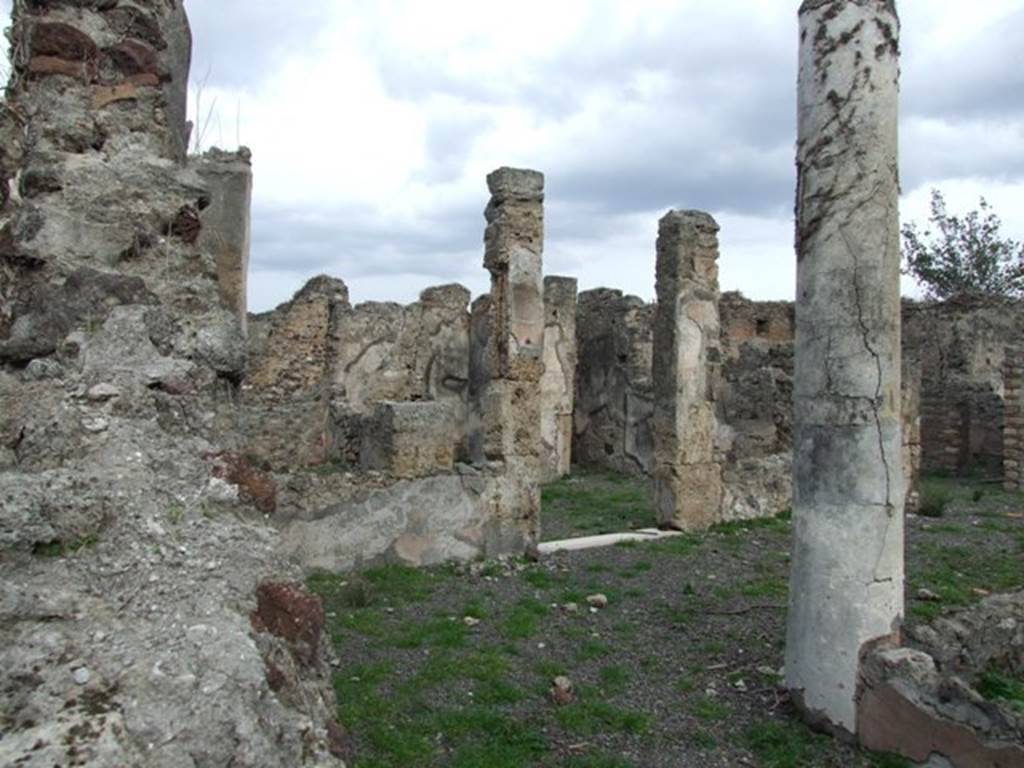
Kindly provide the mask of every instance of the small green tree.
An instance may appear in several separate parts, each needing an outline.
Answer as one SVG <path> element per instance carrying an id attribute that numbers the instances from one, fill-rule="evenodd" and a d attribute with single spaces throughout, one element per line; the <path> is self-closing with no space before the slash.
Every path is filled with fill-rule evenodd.
<path id="1" fill-rule="evenodd" d="M 1000 236 L 1001 223 L 984 198 L 980 198 L 979 210 L 973 210 L 963 217 L 948 214 L 942 193 L 932 188 L 929 221 L 932 227 L 920 233 L 915 222 L 902 226 L 904 273 L 913 276 L 924 289 L 929 298 L 942 299 L 963 294 L 1024 297 L 1024 245 Z"/>

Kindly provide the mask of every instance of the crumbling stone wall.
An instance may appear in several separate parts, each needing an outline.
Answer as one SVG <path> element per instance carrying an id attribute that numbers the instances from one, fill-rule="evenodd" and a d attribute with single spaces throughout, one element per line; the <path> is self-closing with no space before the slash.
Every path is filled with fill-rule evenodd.
<path id="1" fill-rule="evenodd" d="M 278 496 L 268 519 L 282 531 L 282 547 L 308 567 L 343 568 L 389 559 L 415 564 L 524 551 L 536 537 L 542 458 L 540 410 L 544 312 L 541 284 L 542 178 L 537 172 L 502 169 L 488 177 L 493 197 L 488 207 L 485 260 L 493 276 L 492 294 L 478 299 L 469 312 L 469 291 L 457 284 L 428 288 L 409 306 L 374 301 L 351 307 L 344 283 L 334 278 L 317 277 L 275 311 L 250 318 L 249 364 L 240 386 L 239 451 L 272 475 Z M 562 342 L 551 349 L 571 364 L 570 349 Z"/>
<path id="2" fill-rule="evenodd" d="M 357 463 L 359 434 L 367 432 L 366 420 L 381 402 L 434 401 L 444 403 L 450 415 L 450 427 L 437 435 L 450 435 L 452 453 L 465 460 L 465 424 L 468 400 L 469 336 L 469 291 L 461 285 L 452 284 L 424 289 L 419 301 L 405 307 L 392 303 L 367 302 L 346 311 L 339 320 L 331 385 L 334 420 L 338 427 L 337 459 L 346 463 Z"/>
<path id="3" fill-rule="evenodd" d="M 340 317 L 349 310 L 347 286 L 340 280 L 321 276 L 311 280 L 288 302 L 263 319 L 253 323 L 255 332 L 250 340 L 249 363 L 240 387 L 239 428 L 244 452 L 268 467 L 313 466 L 327 463 L 335 453 L 335 433 L 332 418 L 330 381 L 336 357 L 334 344 Z"/>
<path id="4" fill-rule="evenodd" d="M 541 381 L 542 404 L 541 409 L 541 437 L 543 445 L 543 479 L 548 482 L 567 475 L 571 472 L 572 427 L 577 358 L 576 351 L 577 338 L 576 329 L 577 281 L 573 278 L 550 276 L 544 278 L 545 327 L 544 332 L 544 370 Z"/>
<path id="5" fill-rule="evenodd" d="M 976 689 L 982 673 L 996 671 L 1018 677 L 1024 673 L 1024 592 L 987 597 L 976 606 L 909 629 L 905 647 L 871 649 L 866 655 L 861 676 L 858 706 L 858 724 L 861 743 L 869 749 L 898 753 L 916 762 L 939 762 L 965 768 L 1024 765 L 1024 715 L 1009 702 L 986 700 Z"/>
<path id="6" fill-rule="evenodd" d="M 720 442 L 723 454 L 723 514 L 730 519 L 754 517 L 777 514 L 791 505 L 792 404 L 794 305 L 790 302 L 754 302 L 736 292 L 722 293 L 720 304 L 721 323 L 722 377 L 719 401 Z"/>
<path id="7" fill-rule="evenodd" d="M 646 477 L 652 476 L 654 463 L 652 362 L 653 358 L 653 320 L 655 308 L 635 296 L 624 296 L 621 291 L 602 288 L 579 293 L 576 326 L 578 358 L 576 375 L 572 454 L 574 462 L 582 466 L 605 469 Z"/>
<path id="8" fill-rule="evenodd" d="M 181 0 L 18 2 L 11 29 L 13 71 L 0 117 L 0 516 L 0 765 L 176 766 L 181 765 L 344 766 L 345 736 L 337 722 L 319 602 L 294 585 L 303 575 L 277 551 L 275 532 L 256 522 L 273 511 L 274 487 L 230 450 L 235 387 L 244 370 L 246 352 L 239 315 L 218 288 L 218 259 L 202 235 L 214 193 L 194 162 L 185 163 L 185 109 L 190 39 Z"/>
<path id="9" fill-rule="evenodd" d="M 1003 377 L 1006 346 L 1014 344 L 1024 331 L 1024 318 L 1019 301 L 993 298 L 959 298 L 940 303 L 904 302 L 904 350 L 921 372 L 921 423 L 922 469 L 927 472 L 962 473 L 974 470 L 995 478 L 1001 475 L 1003 456 L 1004 399 Z"/>
<path id="10" fill-rule="evenodd" d="M 1003 470 L 1004 488 L 1013 491 L 1024 489 L 1024 398 L 1024 352 L 1019 344 L 1007 347 L 1005 352 L 1004 373 L 1004 443 Z"/>

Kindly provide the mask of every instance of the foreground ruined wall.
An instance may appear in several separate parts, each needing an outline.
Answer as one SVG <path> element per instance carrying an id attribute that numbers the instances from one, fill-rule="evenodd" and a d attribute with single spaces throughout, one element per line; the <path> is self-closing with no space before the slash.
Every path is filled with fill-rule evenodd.
<path id="1" fill-rule="evenodd" d="M 213 187 L 184 157 L 187 135 L 184 116 L 190 40 L 181 2 L 15 3 L 11 82 L 0 116 L 0 538 L 0 765 L 33 766 L 342 766 L 348 745 L 335 720 L 320 602 L 291 584 L 302 575 L 276 553 L 272 531 L 257 522 L 273 504 L 272 487 L 257 495 L 258 479 L 221 438 L 246 359 L 238 306 L 221 292 L 218 253 L 205 246 L 204 229 L 213 223 Z"/>
<path id="2" fill-rule="evenodd" d="M 904 648 L 871 650 L 865 657 L 858 711 L 861 744 L 870 749 L 898 753 L 916 762 L 968 768 L 1024 767 L 1024 713 L 1007 701 L 989 701 L 975 689 L 983 672 L 997 670 L 1012 677 L 1024 675 L 1024 592 L 986 597 L 978 606 L 941 617 L 930 624 L 911 627 Z"/>

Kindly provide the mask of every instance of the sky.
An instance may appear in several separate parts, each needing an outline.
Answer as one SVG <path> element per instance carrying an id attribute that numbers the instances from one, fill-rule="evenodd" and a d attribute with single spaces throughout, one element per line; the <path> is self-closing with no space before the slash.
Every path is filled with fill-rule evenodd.
<path id="1" fill-rule="evenodd" d="M 413 301 L 429 285 L 460 281 L 477 294 L 487 290 L 488 276 L 481 266 L 487 172 L 504 165 L 533 168 L 546 175 L 545 273 L 576 276 L 582 290 L 604 285 L 653 299 L 656 222 L 670 208 L 709 210 L 721 225 L 720 287 L 760 299 L 793 298 L 796 265 L 792 247 L 798 0 L 518 0 L 514 3 L 442 0 L 185 0 L 193 28 L 192 114 L 201 148 L 247 146 L 253 151 L 254 187 L 249 309 L 260 312 L 288 299 L 308 278 L 323 272 L 346 280 L 353 300 Z M 1024 0 L 899 0 L 902 29 L 901 148 L 902 220 L 926 222 L 930 187 L 942 190 L 952 211 L 967 211 L 984 195 L 1003 220 L 1003 234 L 1024 238 Z"/>

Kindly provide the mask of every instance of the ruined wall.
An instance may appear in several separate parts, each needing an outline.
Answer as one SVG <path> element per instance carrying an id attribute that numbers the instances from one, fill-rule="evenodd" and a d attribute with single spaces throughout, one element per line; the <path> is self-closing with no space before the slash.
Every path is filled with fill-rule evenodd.
<path id="1" fill-rule="evenodd" d="M 187 20 L 179 0 L 102 2 L 16 2 L 10 34 L 13 72 L 0 113 L 0 685 L 0 765 L 176 766 L 185 765 L 344 766 L 345 735 L 336 721 L 320 602 L 294 585 L 303 575 L 276 551 L 276 534 L 258 521 L 273 508 L 274 488 L 230 451 L 235 389 L 244 368 L 246 350 L 237 306 L 224 298 L 218 285 L 218 257 L 204 237 L 214 192 L 186 155 L 185 101 L 190 45 Z"/>
<path id="2" fill-rule="evenodd" d="M 267 467 L 312 466 L 328 462 L 336 453 L 335 429 L 331 409 L 331 377 L 336 361 L 335 339 L 338 334 L 339 318 L 350 310 L 347 287 L 341 280 L 321 276 L 312 279 L 288 302 L 254 323 L 249 343 L 248 365 L 241 383 L 237 430 L 241 435 L 241 450 Z"/>
<path id="3" fill-rule="evenodd" d="M 910 624 L 903 648 L 873 648 L 865 656 L 858 707 L 858 725 L 861 744 L 869 749 L 897 753 L 917 763 L 987 768 L 991 766 L 1024 766 L 1024 714 L 1008 700 L 989 700 L 978 692 L 982 674 L 996 667 L 1010 676 L 1024 674 L 1024 592 L 989 596 L 973 607 L 946 614 L 928 624 Z"/>
<path id="4" fill-rule="evenodd" d="M 654 449 L 652 422 L 654 406 L 652 376 L 654 306 L 634 296 L 624 296 L 621 291 L 602 288 L 579 293 L 576 320 L 578 360 L 577 365 L 572 453 L 574 462 L 581 466 L 603 469 L 648 477 L 653 473 Z"/>
<path id="5" fill-rule="evenodd" d="M 1005 354 L 1004 371 L 1004 440 L 1003 473 L 1004 487 L 1008 490 L 1015 491 L 1024 489 L 1024 354 L 1020 345 L 1016 344 L 1007 347 Z"/>
<path id="6" fill-rule="evenodd" d="M 722 378 L 719 400 L 720 443 L 723 454 L 723 515 L 731 519 L 777 514 L 791 505 L 792 398 L 794 306 L 791 302 L 754 302 L 735 292 L 722 294 L 720 305 L 721 322 Z"/>
<path id="7" fill-rule="evenodd" d="M 921 423 L 922 469 L 927 472 L 937 471 L 950 473 L 979 472 L 992 477 L 1001 476 L 1003 455 L 1004 391 L 1003 376 L 1006 346 L 1016 343 L 1024 331 L 1024 313 L 1019 302 L 1001 299 L 975 299 L 959 298 L 940 303 L 917 303 L 905 301 L 903 307 L 905 353 L 921 372 Z"/>
<path id="8" fill-rule="evenodd" d="M 547 482 L 568 475 L 571 470 L 572 427 L 577 358 L 576 314 L 577 304 L 577 281 L 573 278 L 549 276 L 544 278 L 545 327 L 544 332 L 544 370 L 541 380 L 541 437 L 544 451 L 542 477 Z"/>
<path id="9" fill-rule="evenodd" d="M 534 172 L 503 169 L 488 177 L 493 199 L 487 209 L 486 262 L 492 273 L 492 293 L 468 307 L 470 292 L 458 284 L 427 288 L 413 305 L 373 302 L 350 306 L 344 282 L 326 277 L 313 278 L 289 303 L 250 319 L 249 363 L 240 387 L 239 450 L 271 475 L 278 494 L 269 518 L 282 532 L 283 548 L 307 567 L 347 568 L 391 559 L 414 565 L 523 551 L 536 537 L 542 460 L 540 387 L 544 326 L 540 268 L 542 233 L 542 176 Z M 564 343 L 551 349 L 569 363 L 571 352 Z M 566 399 L 565 385 L 559 387 L 560 403 Z"/>

